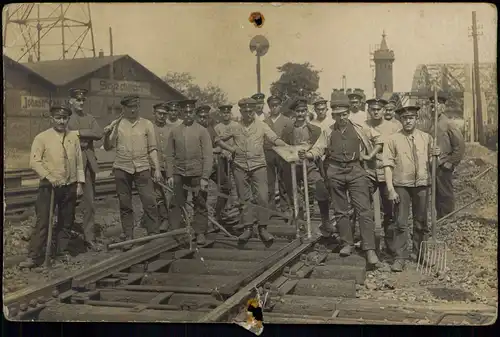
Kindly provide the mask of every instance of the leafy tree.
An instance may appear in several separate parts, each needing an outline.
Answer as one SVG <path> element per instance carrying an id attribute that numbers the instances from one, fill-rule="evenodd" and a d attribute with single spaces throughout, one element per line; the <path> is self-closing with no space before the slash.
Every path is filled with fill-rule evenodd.
<path id="1" fill-rule="evenodd" d="M 227 94 L 218 86 L 211 83 L 204 87 L 202 87 L 194 83 L 195 78 L 190 74 L 186 72 L 168 72 L 162 79 L 171 86 L 179 91 L 187 97 L 191 99 L 196 99 L 198 105 L 206 104 L 211 106 L 213 109 L 217 109 L 221 105 L 228 104 Z"/>
<path id="2" fill-rule="evenodd" d="M 279 79 L 271 84 L 270 93 L 283 99 L 283 101 L 290 101 L 297 96 L 303 96 L 308 99 L 309 103 L 312 103 L 319 95 L 317 91 L 319 87 L 319 83 L 321 70 L 315 70 L 313 65 L 308 62 L 302 64 L 297 63 L 288 62 L 277 68 L 279 73 L 281 74 Z"/>

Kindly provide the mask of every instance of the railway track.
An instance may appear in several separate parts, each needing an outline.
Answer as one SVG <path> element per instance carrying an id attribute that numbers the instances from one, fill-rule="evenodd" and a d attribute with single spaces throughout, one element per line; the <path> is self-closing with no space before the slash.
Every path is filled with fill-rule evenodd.
<path id="1" fill-rule="evenodd" d="M 277 237 L 272 244 L 264 244 L 257 237 L 242 245 L 218 232 L 208 233 L 206 245 L 189 249 L 187 236 L 157 240 L 130 250 L 73 275 L 40 287 L 29 287 L 4 296 L 4 310 L 7 317 L 13 320 L 59 321 L 98 321 L 123 322 L 128 321 L 157 322 L 231 322 L 240 314 L 248 299 L 255 296 L 258 288 L 264 303 L 264 323 L 323 323 L 346 324 L 447 324 L 465 322 L 469 324 L 484 324 L 495 316 L 495 307 L 468 304 L 463 308 L 406 305 L 396 302 L 385 302 L 356 299 L 356 287 L 364 282 L 366 275 L 365 259 L 358 255 L 342 258 L 333 252 L 335 247 L 323 245 L 320 238 L 306 239 L 295 237 L 296 229 L 277 220 L 267 227 Z"/>

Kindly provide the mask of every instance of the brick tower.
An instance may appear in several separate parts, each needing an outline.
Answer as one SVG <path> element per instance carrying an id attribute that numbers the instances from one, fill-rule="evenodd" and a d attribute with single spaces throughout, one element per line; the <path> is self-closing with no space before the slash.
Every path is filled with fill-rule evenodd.
<path id="1" fill-rule="evenodd" d="M 373 56 L 373 61 L 375 64 L 375 85 L 376 97 L 380 97 L 386 92 L 393 93 L 393 70 L 392 66 L 394 61 L 395 61 L 394 52 L 388 48 L 387 43 L 385 37 L 385 30 L 382 35 L 382 41 L 378 49 L 374 51 Z"/>

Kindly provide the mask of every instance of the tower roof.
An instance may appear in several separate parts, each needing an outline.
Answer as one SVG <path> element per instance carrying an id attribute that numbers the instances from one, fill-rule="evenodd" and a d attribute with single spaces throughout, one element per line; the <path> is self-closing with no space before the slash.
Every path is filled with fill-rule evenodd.
<path id="1" fill-rule="evenodd" d="M 380 47 L 379 51 L 380 50 L 389 50 L 385 37 L 386 37 L 385 30 L 384 30 L 382 35 L 382 39 Z"/>
<path id="2" fill-rule="evenodd" d="M 395 57 L 394 56 L 394 52 L 388 48 L 388 46 L 386 40 L 386 36 L 385 31 L 384 29 L 382 36 L 382 40 L 380 45 L 378 49 L 374 51 L 374 61 L 394 61 Z"/>

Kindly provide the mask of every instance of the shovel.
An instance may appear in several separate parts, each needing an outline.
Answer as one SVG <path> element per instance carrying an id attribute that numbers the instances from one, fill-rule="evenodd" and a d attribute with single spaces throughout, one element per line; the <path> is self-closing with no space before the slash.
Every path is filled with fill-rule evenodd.
<path id="1" fill-rule="evenodd" d="M 309 200 L 309 196 L 307 170 L 307 159 L 302 160 L 303 181 L 304 186 L 305 204 L 306 211 L 307 231 L 307 239 L 311 239 L 312 235 L 311 230 L 311 222 L 310 213 Z"/>
<path id="2" fill-rule="evenodd" d="M 417 270 L 419 270 L 425 275 L 430 275 L 433 273 L 441 273 L 445 271 L 446 267 L 446 255 L 447 247 L 445 242 L 438 241 L 436 237 L 437 224 L 436 213 L 436 186 L 437 156 L 433 156 L 432 161 L 432 167 L 431 204 L 431 213 L 432 235 L 431 239 L 426 241 L 422 241 L 420 245 L 419 254 L 417 264 Z M 434 137 L 433 146 L 437 146 L 437 131 L 438 115 L 437 106 L 438 102 L 437 97 L 437 86 L 434 89 L 434 107 L 435 111 L 434 118 Z"/>

